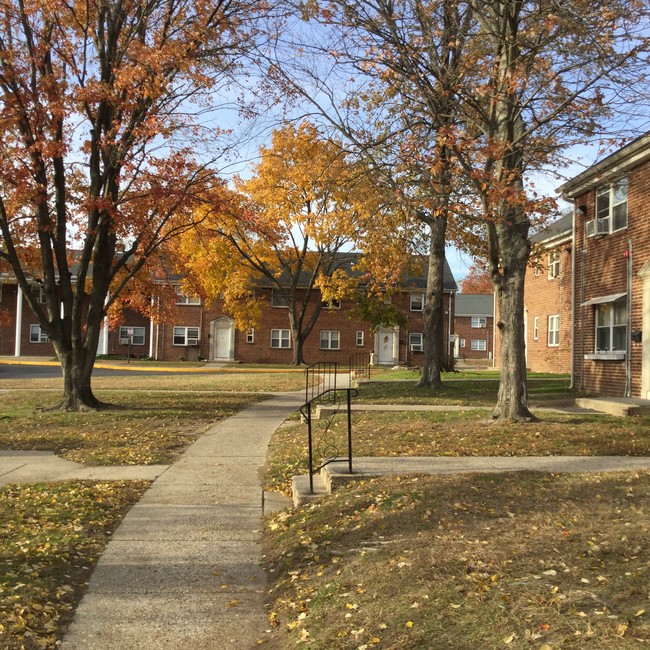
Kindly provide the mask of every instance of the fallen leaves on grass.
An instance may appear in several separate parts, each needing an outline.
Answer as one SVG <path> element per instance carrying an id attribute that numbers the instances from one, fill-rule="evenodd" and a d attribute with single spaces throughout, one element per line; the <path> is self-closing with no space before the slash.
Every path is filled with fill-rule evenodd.
<path id="1" fill-rule="evenodd" d="M 113 531 L 129 507 L 138 499 L 149 484 L 144 481 L 116 482 L 64 482 L 53 484 L 10 485 L 0 489 L 0 647 L 11 650 L 25 648 L 53 648 L 61 637 L 84 590 L 93 567 Z"/>
<path id="2" fill-rule="evenodd" d="M 283 512 L 270 519 L 276 530 L 267 529 L 266 554 L 271 582 L 270 601 L 275 620 L 290 621 L 290 625 L 276 625 L 273 633 L 281 647 L 293 647 L 307 620 L 314 645 L 334 650 L 370 646 L 379 638 L 382 646 L 406 650 L 429 648 L 433 638 L 439 647 L 580 648 L 635 648 L 650 641 L 650 626 L 645 610 L 650 594 L 650 562 L 644 550 L 650 546 L 650 472 L 591 475 L 558 475 L 535 473 L 466 476 L 386 477 L 351 484 L 318 502 L 291 513 Z"/>

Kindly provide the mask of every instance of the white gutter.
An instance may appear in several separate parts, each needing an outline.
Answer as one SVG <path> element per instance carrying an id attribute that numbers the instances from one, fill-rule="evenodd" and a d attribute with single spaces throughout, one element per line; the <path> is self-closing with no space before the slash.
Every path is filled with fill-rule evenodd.
<path id="1" fill-rule="evenodd" d="M 19 357 L 21 356 L 21 346 L 22 324 L 23 300 L 23 291 L 20 285 L 17 285 L 16 319 L 15 344 L 14 356 Z"/>

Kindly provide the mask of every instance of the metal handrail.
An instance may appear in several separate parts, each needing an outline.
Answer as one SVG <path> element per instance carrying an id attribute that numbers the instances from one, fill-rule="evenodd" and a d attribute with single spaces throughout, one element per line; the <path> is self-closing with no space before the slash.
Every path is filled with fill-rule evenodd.
<path id="1" fill-rule="evenodd" d="M 371 366 L 370 361 L 371 357 L 370 353 L 364 352 L 360 352 L 354 354 L 349 357 L 349 382 L 351 386 L 353 380 L 362 378 L 370 381 L 370 368 Z"/>
<path id="2" fill-rule="evenodd" d="M 358 395 L 358 390 L 349 387 L 342 389 L 329 389 L 304 404 L 300 410 L 307 423 L 308 435 L 308 456 L 310 493 L 314 494 L 313 483 L 314 474 L 330 463 L 335 462 L 347 461 L 349 473 L 352 474 L 352 431 L 351 408 L 351 398 Z M 318 467 L 314 468 L 314 449 L 312 415 L 312 405 L 319 405 L 336 406 L 341 404 L 337 394 L 346 392 L 347 422 L 347 458 L 341 458 L 338 453 L 331 457 L 327 458 Z M 318 421 L 326 423 L 318 426 L 322 431 L 319 441 L 323 440 L 329 431 L 334 417 L 338 412 L 338 407 L 335 412 L 324 417 Z M 328 445 L 329 449 L 337 451 L 336 446 L 329 440 Z"/>
<path id="3" fill-rule="evenodd" d="M 318 398 L 322 394 L 331 390 L 336 390 L 336 380 L 338 369 L 338 362 L 318 362 L 311 365 L 305 369 L 305 376 L 306 380 L 305 389 L 305 403 Z"/>

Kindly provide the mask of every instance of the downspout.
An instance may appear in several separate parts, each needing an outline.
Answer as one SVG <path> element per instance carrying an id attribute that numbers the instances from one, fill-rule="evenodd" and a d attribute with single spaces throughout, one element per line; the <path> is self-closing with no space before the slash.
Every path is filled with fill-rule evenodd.
<path id="1" fill-rule="evenodd" d="M 150 340 L 149 347 L 149 355 L 150 359 L 154 359 L 154 335 L 155 331 L 154 314 L 155 298 L 152 294 L 151 301 L 151 308 L 149 328 L 149 336 Z"/>
<path id="2" fill-rule="evenodd" d="M 452 290 L 449 295 L 448 306 L 448 317 L 447 340 L 447 366 L 453 368 L 453 359 L 451 350 L 452 316 L 452 302 L 455 295 Z"/>
<path id="3" fill-rule="evenodd" d="M 575 335 L 576 313 L 575 288 L 576 278 L 575 279 L 576 265 L 575 253 L 576 249 L 576 222 L 577 210 L 574 199 L 573 204 L 572 235 L 571 242 L 571 326 L 570 365 L 570 370 L 571 376 L 569 389 L 573 391 L 575 384 L 575 380 L 574 376 L 575 368 Z"/>
<path id="4" fill-rule="evenodd" d="M 580 296 L 581 311 L 580 324 L 581 328 L 580 339 L 580 349 L 579 353 L 580 357 L 580 391 L 584 391 L 584 314 L 585 307 L 582 305 L 585 301 L 584 290 L 584 272 L 586 260 L 586 250 L 584 247 L 581 251 L 582 261 L 581 259 Z"/>
<path id="5" fill-rule="evenodd" d="M 23 306 L 23 291 L 20 285 L 17 284 L 16 313 L 15 322 L 16 322 L 15 335 L 14 357 L 20 357 L 21 355 L 22 320 Z"/>
<path id="6" fill-rule="evenodd" d="M 628 238 L 627 261 L 627 320 L 626 335 L 626 378 L 625 397 L 631 397 L 631 334 L 632 312 L 632 264 L 633 266 L 632 251 L 633 244 L 631 238 Z"/>

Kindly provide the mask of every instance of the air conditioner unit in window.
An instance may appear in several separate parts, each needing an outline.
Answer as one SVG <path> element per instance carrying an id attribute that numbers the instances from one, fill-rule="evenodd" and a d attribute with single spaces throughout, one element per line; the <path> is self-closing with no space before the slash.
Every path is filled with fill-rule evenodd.
<path id="1" fill-rule="evenodd" d="M 595 235 L 596 233 L 596 221 L 597 220 L 593 219 L 591 220 L 586 222 L 585 225 L 585 231 L 586 237 L 591 237 Z"/>
<path id="2" fill-rule="evenodd" d="M 422 352 L 422 346 L 417 344 L 412 344 L 408 347 L 410 348 L 410 352 Z"/>
<path id="3" fill-rule="evenodd" d="M 119 344 L 122 345 L 128 345 L 129 343 L 129 338 L 120 338 L 119 340 Z"/>
<path id="4" fill-rule="evenodd" d="M 187 345 L 190 346 L 194 346 L 198 345 L 199 341 L 199 339 L 197 338 L 188 338 L 187 341 Z"/>
<path id="5" fill-rule="evenodd" d="M 609 234 L 609 219 L 596 219 L 596 234 L 599 235 L 605 234 Z"/>

